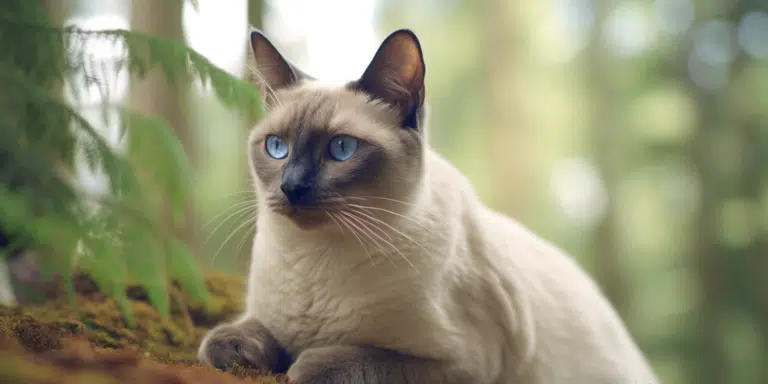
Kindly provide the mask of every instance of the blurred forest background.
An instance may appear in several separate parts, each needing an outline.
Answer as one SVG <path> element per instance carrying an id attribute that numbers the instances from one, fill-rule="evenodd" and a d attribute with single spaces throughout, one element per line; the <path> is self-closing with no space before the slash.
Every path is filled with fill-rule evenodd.
<path id="1" fill-rule="evenodd" d="M 181 0 L 49 0 L 49 8 L 60 23 L 88 29 L 130 28 L 186 42 L 213 62 L 234 75 L 245 75 L 248 24 L 264 30 L 284 54 L 302 69 L 318 78 L 354 78 L 360 75 L 382 39 L 395 28 L 411 28 L 420 36 L 426 58 L 431 143 L 472 180 L 485 203 L 514 217 L 575 256 L 603 286 L 665 383 L 768 383 L 768 51 L 768 4 L 763 0 L 543 0 L 344 0 L 198 1 L 198 10 Z M 194 199 L 189 205 L 185 238 L 193 240 L 203 268 L 241 273 L 246 265 L 254 226 L 248 202 L 249 178 L 244 147 L 249 124 L 197 85 L 182 92 L 155 78 L 135 83 L 119 76 L 109 94 L 113 99 L 168 122 L 182 142 L 195 170 Z M 95 191 L 105 187 L 105 180 L 80 168 L 79 181 Z M 95 42 L 87 47 L 97 57 L 110 58 L 112 44 Z M 101 127 L 105 137 L 117 144 L 117 121 Z"/>

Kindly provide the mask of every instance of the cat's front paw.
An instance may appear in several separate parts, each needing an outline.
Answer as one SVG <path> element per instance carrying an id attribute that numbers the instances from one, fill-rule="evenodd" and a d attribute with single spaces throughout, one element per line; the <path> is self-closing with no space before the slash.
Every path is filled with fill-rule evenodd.
<path id="1" fill-rule="evenodd" d="M 302 352 L 287 372 L 288 377 L 291 383 L 300 384 L 334 384 L 338 383 L 347 384 L 377 382 L 364 380 L 360 365 L 360 354 L 357 347 L 337 346 L 329 346 L 309 349 Z"/>
<path id="2" fill-rule="evenodd" d="M 212 329 L 202 342 L 198 352 L 198 359 L 203 362 L 225 371 L 231 369 L 235 364 L 244 367 L 265 370 L 274 370 L 273 364 L 270 360 L 269 353 L 265 348 L 265 342 L 260 338 L 258 333 L 254 334 L 248 332 L 246 328 L 240 325 L 226 324 Z"/>

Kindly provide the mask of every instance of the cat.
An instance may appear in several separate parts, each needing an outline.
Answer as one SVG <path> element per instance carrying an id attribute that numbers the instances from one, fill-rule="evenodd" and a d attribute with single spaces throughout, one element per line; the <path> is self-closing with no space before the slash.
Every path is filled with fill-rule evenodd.
<path id="1" fill-rule="evenodd" d="M 287 61 L 261 31 L 251 31 L 250 42 L 255 63 L 253 83 L 261 90 L 267 114 L 251 133 L 247 149 L 260 211 L 252 250 L 245 313 L 232 323 L 218 325 L 203 338 L 197 355 L 201 361 L 225 370 L 234 364 L 280 372 L 296 383 L 515 383 L 656 384 L 659 380 L 604 294 L 573 259 L 520 224 L 484 206 L 466 177 L 428 145 L 425 94 L 425 65 L 420 42 L 412 30 L 399 29 L 384 39 L 360 79 L 341 85 L 322 84 Z"/>

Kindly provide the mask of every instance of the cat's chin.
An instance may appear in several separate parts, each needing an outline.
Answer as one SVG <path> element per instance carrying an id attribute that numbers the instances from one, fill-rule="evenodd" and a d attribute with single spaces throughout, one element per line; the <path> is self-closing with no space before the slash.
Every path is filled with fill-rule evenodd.
<path id="1" fill-rule="evenodd" d="M 334 224 L 324 210 L 310 209 L 290 208 L 286 207 L 285 209 L 275 210 L 274 213 L 282 217 L 297 227 L 302 230 L 313 230 L 330 225 Z"/>

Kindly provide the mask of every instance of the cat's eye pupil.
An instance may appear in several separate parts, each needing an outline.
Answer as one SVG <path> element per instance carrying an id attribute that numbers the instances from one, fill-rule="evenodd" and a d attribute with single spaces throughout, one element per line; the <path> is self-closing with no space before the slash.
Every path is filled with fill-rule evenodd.
<path id="1" fill-rule="evenodd" d="M 359 142 L 356 138 L 346 135 L 339 135 L 330 141 L 329 148 L 329 154 L 334 160 L 341 161 L 347 160 L 356 152 Z"/>
<path id="2" fill-rule="evenodd" d="M 285 140 L 278 136 L 272 135 L 267 137 L 266 142 L 265 148 L 267 153 L 272 157 L 276 159 L 282 159 L 286 157 L 288 153 L 288 144 Z"/>

